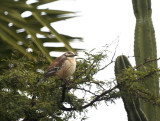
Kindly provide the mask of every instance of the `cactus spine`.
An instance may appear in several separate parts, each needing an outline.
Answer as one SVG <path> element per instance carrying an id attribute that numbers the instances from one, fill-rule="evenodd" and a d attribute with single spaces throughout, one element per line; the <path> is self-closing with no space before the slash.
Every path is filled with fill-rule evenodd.
<path id="1" fill-rule="evenodd" d="M 135 17 L 136 17 L 135 37 L 134 46 L 134 51 L 136 63 L 137 66 L 145 62 L 146 60 L 151 59 L 156 59 L 157 57 L 156 43 L 155 38 L 155 34 L 152 22 L 151 15 L 152 11 L 151 6 L 151 0 L 132 0 L 133 8 Z M 158 115 L 158 111 L 159 109 L 151 104 L 146 103 L 141 100 L 140 101 L 141 109 L 143 110 L 149 120 L 150 121 L 160 121 L 160 117 Z M 157 96 L 159 95 L 159 82 L 158 77 L 156 74 L 154 75 L 148 79 L 146 79 L 144 84 L 145 88 Z M 147 68 L 157 68 L 157 62 L 153 62 L 153 63 L 144 65 Z M 139 68 L 139 70 L 144 71 L 145 71 L 144 68 Z"/>
<path id="2" fill-rule="evenodd" d="M 128 92 L 126 86 L 123 86 L 123 85 L 119 87 L 121 94 L 122 99 L 124 103 L 124 105 L 128 115 L 128 121 L 148 121 L 142 110 L 140 108 L 140 104 L 139 99 L 134 96 L 134 94 L 132 95 L 129 93 Z M 122 76 L 126 76 L 124 75 L 123 74 L 124 69 L 131 68 L 131 65 L 126 56 L 122 55 L 122 56 L 117 57 L 115 64 L 115 73 L 117 81 L 118 84 L 123 83 L 124 80 L 120 79 L 123 78 Z"/>

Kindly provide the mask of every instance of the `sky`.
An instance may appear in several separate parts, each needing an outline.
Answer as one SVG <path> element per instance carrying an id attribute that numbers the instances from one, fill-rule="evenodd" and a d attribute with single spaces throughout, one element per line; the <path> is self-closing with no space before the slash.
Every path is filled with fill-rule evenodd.
<path id="1" fill-rule="evenodd" d="M 71 19 L 59 22 L 52 24 L 53 27 L 60 33 L 61 33 L 73 36 L 77 36 L 82 37 L 84 42 L 81 43 L 77 42 L 71 44 L 72 46 L 77 47 L 84 47 L 88 51 L 94 48 L 98 50 L 103 46 L 107 44 L 111 44 L 118 36 L 119 42 L 116 54 L 116 56 L 123 54 L 127 56 L 133 56 L 134 31 L 135 25 L 135 18 L 133 13 L 132 4 L 132 0 L 62 0 L 46 6 L 51 9 L 76 11 L 78 16 L 78 17 Z M 105 121 L 127 121 L 127 115 L 124 109 L 123 103 L 121 99 L 115 100 L 115 104 L 108 104 L 108 106 L 102 103 L 95 109 L 89 107 L 87 116 L 90 118 L 85 121 L 98 121 L 96 120 Z M 156 32 L 157 48 L 159 48 L 160 42 L 160 13 L 159 15 L 160 7 L 160 2 L 157 0 L 152 0 L 152 14 L 153 24 Z M 108 74 L 105 79 L 114 78 L 114 64 L 109 68 L 108 68 L 98 75 L 97 74 L 97 78 L 104 79 L 104 74 Z M 115 42 L 110 46 L 110 51 L 113 52 L 117 42 Z M 129 58 L 133 66 L 134 66 L 134 58 Z M 160 53 L 158 53 L 158 57 L 160 57 Z M 114 53 L 110 53 L 111 56 Z M 57 54 L 53 52 L 52 54 Z"/>

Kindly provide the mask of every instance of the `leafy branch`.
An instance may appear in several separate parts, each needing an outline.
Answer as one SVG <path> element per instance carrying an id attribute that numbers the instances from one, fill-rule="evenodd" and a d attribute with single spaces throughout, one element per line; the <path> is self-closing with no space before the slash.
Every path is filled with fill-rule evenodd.
<path id="1" fill-rule="evenodd" d="M 82 59 L 78 62 L 77 69 L 72 78 L 68 80 L 71 83 L 64 85 L 66 83 L 55 77 L 48 78 L 45 82 L 41 83 L 35 87 L 35 85 L 42 76 L 42 74 L 35 71 L 40 68 L 34 65 L 39 62 L 35 62 L 29 61 L 25 56 L 19 60 L 12 58 L 12 60 L 4 60 L 10 65 L 10 69 L 5 71 L 0 77 L 0 93 L 1 97 L 0 102 L 3 102 L 0 106 L 2 112 L 8 111 L 9 113 L 5 115 L 12 118 L 10 119 L 18 120 L 19 118 L 23 118 L 23 120 L 35 119 L 38 120 L 42 119 L 46 120 L 49 115 L 53 119 L 58 118 L 67 120 L 71 117 L 64 117 L 63 113 L 66 113 L 72 117 L 75 115 L 75 112 L 84 112 L 88 107 L 97 106 L 98 102 L 102 101 L 109 102 L 113 102 L 118 98 L 120 98 L 119 87 L 125 87 L 130 94 L 134 93 L 137 97 L 142 99 L 150 103 L 154 104 L 159 105 L 159 98 L 153 95 L 149 92 L 141 87 L 137 86 L 132 86 L 139 83 L 143 84 L 149 77 L 160 71 L 159 69 L 155 69 L 147 70 L 144 72 L 136 71 L 132 68 L 127 69 L 123 71 L 122 75 L 119 75 L 120 83 L 115 83 L 115 80 L 109 81 L 102 81 L 94 79 L 94 75 L 98 73 L 100 68 L 100 62 L 107 58 L 102 52 L 94 54 L 90 53 L 86 53 L 86 58 Z M 39 61 L 44 61 L 44 65 L 43 69 L 49 65 L 40 57 Z M 17 112 L 22 112 L 14 114 L 15 108 Z M 147 61 L 147 63 L 154 61 Z M 4 102 L 5 101 L 7 97 L 8 100 Z"/>

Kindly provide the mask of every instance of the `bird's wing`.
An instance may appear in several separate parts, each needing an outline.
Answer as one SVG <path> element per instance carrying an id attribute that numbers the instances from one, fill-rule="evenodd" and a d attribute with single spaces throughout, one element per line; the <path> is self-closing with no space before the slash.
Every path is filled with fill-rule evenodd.
<path id="1" fill-rule="evenodd" d="M 51 64 L 47 70 L 47 71 L 44 75 L 45 78 L 47 78 L 54 75 L 54 74 L 64 66 L 64 63 L 67 58 L 65 56 L 61 56 L 57 58 L 56 58 L 52 64 Z"/>

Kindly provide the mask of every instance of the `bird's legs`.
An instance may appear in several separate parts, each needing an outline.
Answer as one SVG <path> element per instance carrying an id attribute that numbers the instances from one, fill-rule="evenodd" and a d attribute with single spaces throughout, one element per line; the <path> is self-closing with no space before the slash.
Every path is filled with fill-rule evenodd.
<path id="1" fill-rule="evenodd" d="M 66 79 L 62 79 L 63 82 L 67 85 L 71 85 L 71 82 L 70 81 Z"/>

